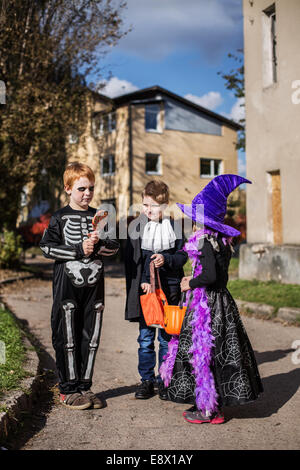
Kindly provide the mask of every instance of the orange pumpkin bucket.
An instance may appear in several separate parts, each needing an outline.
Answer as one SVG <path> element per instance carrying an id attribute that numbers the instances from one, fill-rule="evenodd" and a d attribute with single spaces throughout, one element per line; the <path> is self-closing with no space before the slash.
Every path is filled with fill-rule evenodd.
<path id="1" fill-rule="evenodd" d="M 185 315 L 187 307 L 182 305 L 185 300 L 185 294 L 184 292 L 181 298 L 180 304 L 176 306 L 172 305 L 164 305 L 164 327 L 167 334 L 174 335 L 179 335 L 181 330 L 183 319 Z"/>

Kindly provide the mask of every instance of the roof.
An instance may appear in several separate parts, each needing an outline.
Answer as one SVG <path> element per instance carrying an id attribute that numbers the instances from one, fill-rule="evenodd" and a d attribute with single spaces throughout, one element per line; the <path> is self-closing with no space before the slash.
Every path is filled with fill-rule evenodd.
<path id="1" fill-rule="evenodd" d="M 221 122 L 237 131 L 243 129 L 243 126 L 225 117 L 210 110 L 188 100 L 168 90 L 157 85 L 151 87 L 139 90 L 126 94 L 110 99 L 116 106 L 120 106 L 125 104 L 129 104 L 136 100 L 144 100 L 148 98 L 152 98 L 155 94 L 160 93 L 166 95 L 172 99 L 180 102 L 186 106 L 205 114 Z M 101 95 L 102 98 L 105 95 Z"/>

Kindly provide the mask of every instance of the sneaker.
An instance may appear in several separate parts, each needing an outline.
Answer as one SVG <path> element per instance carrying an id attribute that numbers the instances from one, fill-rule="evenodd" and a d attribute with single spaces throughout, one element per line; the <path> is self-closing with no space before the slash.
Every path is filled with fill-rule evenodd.
<path id="1" fill-rule="evenodd" d="M 168 400 L 167 388 L 165 387 L 163 382 L 160 382 L 158 385 L 158 390 L 159 398 L 162 400 Z"/>
<path id="2" fill-rule="evenodd" d="M 186 411 L 184 415 L 184 419 L 188 422 L 193 423 L 193 424 L 210 423 L 211 419 L 211 417 L 206 417 L 198 410 L 196 411 Z"/>
<path id="3" fill-rule="evenodd" d="M 219 412 L 218 413 L 217 412 L 211 420 L 211 423 L 214 424 L 223 424 L 225 422 L 225 418 L 223 413 Z"/>
<path id="4" fill-rule="evenodd" d="M 207 423 L 216 424 L 220 424 L 224 423 L 225 419 L 223 414 L 219 412 L 215 413 L 211 416 L 207 417 L 203 415 L 200 411 L 195 409 L 195 407 L 193 407 L 193 408 L 183 413 L 184 419 L 189 422 L 195 424 Z"/>
<path id="5" fill-rule="evenodd" d="M 140 399 L 148 399 L 154 396 L 155 395 L 154 386 L 153 382 L 149 380 L 145 380 L 147 381 L 143 381 L 139 386 L 135 394 L 135 398 Z"/>
<path id="6" fill-rule="evenodd" d="M 87 396 L 82 395 L 81 393 L 63 394 L 61 392 L 60 397 L 60 403 L 68 408 L 80 410 L 83 410 L 91 407 L 92 404 L 90 400 Z"/>
<path id="7" fill-rule="evenodd" d="M 193 406 L 187 410 L 183 412 L 183 416 L 185 416 L 188 412 L 192 412 L 197 411 L 197 407 L 195 405 Z"/>
<path id="8" fill-rule="evenodd" d="M 104 407 L 104 403 L 101 400 L 101 399 L 96 396 L 91 390 L 86 390 L 88 391 L 81 391 L 82 395 L 86 396 L 90 400 L 92 404 L 92 408 L 97 409 L 103 408 Z"/>

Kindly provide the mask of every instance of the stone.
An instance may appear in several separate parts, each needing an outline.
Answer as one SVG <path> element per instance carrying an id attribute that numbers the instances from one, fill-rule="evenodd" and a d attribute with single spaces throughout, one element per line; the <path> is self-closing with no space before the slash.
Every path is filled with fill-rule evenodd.
<path id="1" fill-rule="evenodd" d="M 278 318 L 289 321 L 300 321 L 300 308 L 282 307 L 283 308 L 279 308 L 277 315 Z"/>

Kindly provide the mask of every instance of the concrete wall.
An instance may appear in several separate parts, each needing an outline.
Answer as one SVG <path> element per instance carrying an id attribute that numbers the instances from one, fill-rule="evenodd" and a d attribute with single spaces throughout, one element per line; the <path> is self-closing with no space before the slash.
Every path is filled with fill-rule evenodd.
<path id="1" fill-rule="evenodd" d="M 290 284 L 300 284 L 300 247 L 291 245 L 278 245 L 276 246 L 268 244 L 248 244 L 240 246 L 239 278 L 248 280 L 255 279 L 262 281 L 275 281 Z"/>
<path id="2" fill-rule="evenodd" d="M 266 15 L 262 12 L 274 2 L 270 0 L 255 0 L 251 2 L 244 0 L 244 36 L 246 103 L 246 144 L 247 176 L 254 184 L 247 186 L 247 240 L 251 243 L 259 242 L 274 243 L 273 233 L 272 210 L 270 188 L 270 172 L 279 170 L 281 179 L 282 231 L 282 243 L 287 244 L 300 244 L 300 206 L 299 201 L 300 145 L 299 119 L 300 113 L 300 93 L 293 87 L 300 78 L 299 66 L 300 60 L 300 0 L 276 0 L 277 60 L 277 82 L 271 84 L 268 75 L 268 38 L 265 33 Z"/>

